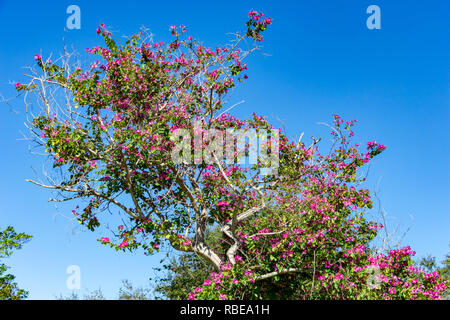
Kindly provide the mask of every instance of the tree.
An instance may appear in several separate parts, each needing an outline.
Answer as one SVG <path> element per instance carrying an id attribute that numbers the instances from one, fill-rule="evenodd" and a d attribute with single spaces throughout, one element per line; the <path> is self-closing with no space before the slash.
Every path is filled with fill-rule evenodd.
<path id="1" fill-rule="evenodd" d="M 12 226 L 8 226 L 5 230 L 0 230 L 0 260 L 10 256 L 13 252 L 13 250 L 21 249 L 23 244 L 30 240 L 32 236 L 28 235 L 24 233 L 17 233 Z M 19 288 L 17 283 L 15 281 L 15 276 L 11 274 L 4 274 L 9 267 L 4 264 L 0 262 L 0 300 L 18 300 L 26 298 L 28 296 L 28 292 L 24 290 Z"/>
<path id="2" fill-rule="evenodd" d="M 375 256 L 368 246 L 381 226 L 365 219 L 364 212 L 373 206 L 369 191 L 359 186 L 366 180 L 358 175 L 360 169 L 387 147 L 374 141 L 368 143 L 365 150 L 351 142 L 355 121 L 345 121 L 335 114 L 332 128 L 333 146 L 325 156 L 318 152 L 319 139 L 313 138 L 310 145 L 289 139 L 281 129 L 275 129 L 264 117 L 254 114 L 247 120 L 237 119 L 229 113 L 229 91 L 248 77 L 242 73 L 248 68 L 242 60 L 259 48 L 263 32 L 273 21 L 252 9 L 249 13 L 246 32 L 237 34 L 230 45 L 213 49 L 204 46 L 186 34 L 185 26 L 169 28 L 174 38 L 170 43 L 153 42 L 144 32 L 133 36 L 122 46 L 103 23 L 97 31 L 104 39 L 105 47 L 95 46 L 87 51 L 99 57 L 85 70 L 71 64 L 67 55 L 58 63 L 35 56 L 39 70 L 34 70 L 27 84 L 16 83 L 17 91 L 24 92 L 27 104 L 35 99 L 43 107 L 39 115 L 30 115 L 29 126 L 37 144 L 53 158 L 54 174 L 48 183 L 30 180 L 34 184 L 60 192 L 56 201 L 88 200 L 83 210 L 77 206 L 73 212 L 81 224 L 93 231 L 106 223 L 118 223 L 113 239 L 104 236 L 99 241 L 117 250 L 135 250 L 142 247 L 148 255 L 166 245 L 180 251 L 196 254 L 210 264 L 215 271 L 188 296 L 192 299 L 261 298 L 278 297 L 285 299 L 326 298 L 439 298 L 443 285 L 438 275 L 419 274 L 410 268 L 412 251 L 408 247 Z M 366 271 L 376 268 L 383 277 L 379 288 L 363 290 L 368 287 Z M 207 227 L 220 228 L 221 240 L 212 246 L 206 242 Z M 127 217 L 124 223 L 101 213 L 117 209 Z M 241 161 L 246 155 L 251 158 L 245 166 Z M 253 157 L 258 149 L 262 157 Z"/>
<path id="3" fill-rule="evenodd" d="M 184 253 L 173 255 L 169 255 L 168 261 L 164 259 L 160 261 L 161 266 L 154 269 L 161 275 L 152 279 L 156 284 L 154 291 L 157 298 L 175 300 L 179 300 L 186 299 L 189 293 L 197 287 L 201 286 L 210 273 L 215 271 L 213 265 L 203 258 L 191 252 L 182 252 Z M 222 234 L 221 229 L 217 228 L 212 230 L 207 229 L 206 234 L 206 243 L 211 247 L 215 247 L 221 238 Z"/>
<path id="4" fill-rule="evenodd" d="M 442 261 L 443 267 L 439 269 L 439 272 L 444 279 L 446 279 L 447 283 L 450 283 L 450 251 L 449 254 L 448 252 L 444 261 Z M 450 286 L 448 285 L 447 284 L 447 289 L 444 294 L 447 300 L 449 300 L 450 298 Z"/>
<path id="5" fill-rule="evenodd" d="M 430 255 L 427 256 L 421 259 L 418 265 L 418 266 L 422 268 L 428 272 L 431 272 L 437 269 L 437 267 L 436 258 Z"/>
<path id="6" fill-rule="evenodd" d="M 440 270 L 440 274 L 447 279 L 450 279 L 450 252 L 448 253 L 447 254 L 445 260 L 442 261 L 443 266 Z"/>

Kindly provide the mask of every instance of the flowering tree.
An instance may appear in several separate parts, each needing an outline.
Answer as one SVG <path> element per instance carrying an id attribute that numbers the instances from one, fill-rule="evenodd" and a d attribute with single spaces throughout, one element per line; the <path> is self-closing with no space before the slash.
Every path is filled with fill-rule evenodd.
<path id="1" fill-rule="evenodd" d="M 117 226 L 114 239 L 104 236 L 99 241 L 118 250 L 132 250 L 142 247 L 149 255 L 165 243 L 177 250 L 195 253 L 210 263 L 215 270 L 201 287 L 194 290 L 188 297 L 206 299 L 287 297 L 298 298 L 439 298 L 444 286 L 437 274 L 427 275 L 410 268 L 410 249 L 394 251 L 386 255 L 371 255 L 368 244 L 376 235 L 379 225 L 364 219 L 364 210 L 372 206 L 369 190 L 359 188 L 358 170 L 386 148 L 380 144 L 370 141 L 363 152 L 350 142 L 354 121 L 345 122 L 335 114 L 333 127 L 334 145 L 329 155 L 320 155 L 317 146 L 320 140 L 315 140 L 308 146 L 301 141 L 290 141 L 284 133 L 270 125 L 266 119 L 255 114 L 248 120 L 240 120 L 230 115 L 227 100 L 230 90 L 246 78 L 244 58 L 259 47 L 263 31 L 273 22 L 261 13 L 250 10 L 245 32 L 236 34 L 232 44 L 214 49 L 203 46 L 187 34 L 184 26 L 170 28 L 173 38 L 170 43 L 154 42 L 143 32 L 133 36 L 124 44 L 119 43 L 104 24 L 96 32 L 104 38 L 105 47 L 89 48 L 88 52 L 99 57 L 87 68 L 75 67 L 66 60 L 53 62 L 36 55 L 38 70 L 33 69 L 28 84 L 15 83 L 17 90 L 24 93 L 27 104 L 34 93 L 42 107 L 40 114 L 29 117 L 29 126 L 38 144 L 52 157 L 55 175 L 47 183 L 30 180 L 34 184 L 58 191 L 60 196 L 53 201 L 88 200 L 84 208 L 76 207 L 72 214 L 92 232 L 108 219 L 102 213 L 114 206 L 127 216 L 127 221 Z M 236 164 L 243 155 L 251 155 L 254 142 L 234 143 L 236 131 L 258 138 L 260 150 L 270 151 L 270 159 L 263 157 L 247 165 Z M 210 246 L 205 239 L 208 226 L 221 228 L 222 238 L 216 245 Z M 369 268 L 379 270 L 373 289 L 365 291 L 368 277 L 363 273 Z M 231 133 L 233 140 L 225 142 L 223 132 Z M 273 170 L 266 171 L 269 162 Z"/>

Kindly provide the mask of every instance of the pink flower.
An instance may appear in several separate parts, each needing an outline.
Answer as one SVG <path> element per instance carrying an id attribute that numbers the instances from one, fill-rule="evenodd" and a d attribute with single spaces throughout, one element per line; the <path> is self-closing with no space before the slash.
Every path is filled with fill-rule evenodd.
<path id="1" fill-rule="evenodd" d="M 210 285 L 211 284 L 211 280 L 208 279 L 204 281 L 203 285 L 206 286 Z"/>
<path id="2" fill-rule="evenodd" d="M 111 240 L 107 237 L 102 237 L 101 240 L 103 243 L 109 243 L 110 241 Z"/>
<path id="3" fill-rule="evenodd" d="M 115 113 L 113 117 L 113 121 L 120 121 L 124 118 L 122 113 Z"/>
<path id="4" fill-rule="evenodd" d="M 340 280 L 342 280 L 344 278 L 342 274 L 340 273 L 339 273 L 335 275 L 335 279 Z"/>
<path id="5" fill-rule="evenodd" d="M 232 265 L 231 263 L 228 263 L 223 265 L 222 264 L 221 269 L 222 271 L 227 270 L 231 270 L 233 266 Z"/>
<path id="6" fill-rule="evenodd" d="M 37 54 L 34 56 L 35 61 L 36 60 L 42 60 L 42 59 L 41 55 Z"/>
<path id="7" fill-rule="evenodd" d="M 15 86 L 16 88 L 21 86 L 23 85 L 19 82 L 18 82 L 14 84 L 16 85 Z"/>
<path id="8" fill-rule="evenodd" d="M 119 246 L 120 247 L 122 248 L 128 246 L 128 242 L 124 240 L 124 242 L 123 240 Z"/>
<path id="9" fill-rule="evenodd" d="M 89 161 L 89 163 L 88 163 L 90 167 L 95 168 L 95 167 L 97 163 L 97 161 Z"/>

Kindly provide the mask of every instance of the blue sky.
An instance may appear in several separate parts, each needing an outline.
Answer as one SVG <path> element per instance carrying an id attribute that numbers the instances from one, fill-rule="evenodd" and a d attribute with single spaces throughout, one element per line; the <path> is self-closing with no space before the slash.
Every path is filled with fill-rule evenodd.
<path id="1" fill-rule="evenodd" d="M 157 41 L 169 39 L 169 25 L 187 25 L 190 34 L 211 46 L 222 44 L 229 40 L 227 33 L 243 29 L 249 8 L 261 11 L 273 18 L 273 24 L 265 34 L 264 54 L 256 54 L 247 61 L 249 81 L 235 92 L 232 101 L 246 100 L 235 113 L 245 118 L 254 111 L 267 116 L 277 124 L 279 118 L 291 136 L 328 136 L 328 130 L 317 122 L 331 122 L 331 114 L 338 114 L 347 120 L 358 119 L 356 142 L 375 140 L 389 147 L 372 165 L 369 174 L 369 188 L 373 191 L 378 187 L 382 205 L 388 214 L 391 230 L 399 224 L 401 231 L 408 231 L 401 244 L 410 244 L 420 258 L 429 253 L 441 260 L 449 250 L 450 238 L 449 200 L 450 196 L 450 141 L 448 137 L 450 114 L 450 68 L 449 19 L 450 5 L 448 1 L 244 1 L 169 1 L 57 1 L 21 2 L 0 0 L 0 94 L 7 98 L 15 95 L 9 81 L 23 81 L 24 66 L 34 64 L 33 54 L 58 55 L 62 50 L 64 36 L 66 44 L 81 52 L 87 47 L 102 44 L 94 31 L 102 21 L 123 36 L 138 32 L 141 26 L 149 27 Z M 68 295 L 66 267 L 77 264 L 81 269 L 81 293 L 101 287 L 107 298 L 116 298 L 121 279 L 128 279 L 139 285 L 146 285 L 161 257 L 146 257 L 140 253 L 117 253 L 95 241 L 101 235 L 84 231 L 68 218 L 73 206 L 59 206 L 46 202 L 52 194 L 24 181 L 41 171 L 42 158 L 29 154 L 28 142 L 18 140 L 24 130 L 24 107 L 19 99 L 10 106 L 0 103 L 0 134 L 3 140 L 0 177 L 0 228 L 11 224 L 19 231 L 34 235 L 33 239 L 7 261 L 21 286 L 30 291 L 30 299 L 51 299 L 60 294 Z M 81 8 L 81 30 L 64 31 L 67 16 L 66 9 L 72 3 Z M 376 3 L 381 9 L 381 30 L 371 30 L 366 28 L 366 7 Z"/>

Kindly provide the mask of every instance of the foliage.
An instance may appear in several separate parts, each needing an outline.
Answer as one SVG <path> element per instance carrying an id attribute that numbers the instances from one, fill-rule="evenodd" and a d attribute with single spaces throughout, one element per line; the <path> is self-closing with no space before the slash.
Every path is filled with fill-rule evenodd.
<path id="1" fill-rule="evenodd" d="M 448 252 L 444 261 L 442 261 L 443 266 L 440 270 L 440 274 L 447 279 L 450 279 L 450 251 L 449 254 Z"/>
<path id="2" fill-rule="evenodd" d="M 150 289 L 141 287 L 134 287 L 130 281 L 126 280 L 122 281 L 122 286 L 119 291 L 119 300 L 149 300 L 151 296 L 150 293 Z"/>
<path id="3" fill-rule="evenodd" d="M 17 233 L 12 226 L 8 226 L 5 230 L 0 230 L 0 260 L 10 256 L 13 252 L 15 250 L 21 249 L 23 244 L 30 240 L 32 236 L 28 235 L 24 233 Z M 5 274 L 8 268 L 4 263 L 0 263 L 0 300 L 18 300 L 26 298 L 29 292 L 19 288 L 17 283 L 15 281 L 15 276 L 11 274 Z"/>
<path id="4" fill-rule="evenodd" d="M 189 293 L 199 286 L 203 284 L 204 279 L 206 279 L 211 272 L 215 271 L 213 265 L 205 259 L 191 252 L 182 252 L 184 253 L 170 256 L 169 261 L 161 260 L 161 267 L 155 268 L 158 273 L 164 275 L 152 279 L 156 284 L 154 291 L 156 297 L 161 299 L 178 300 L 186 299 Z M 218 243 L 221 237 L 221 230 L 217 228 L 206 232 L 206 242 L 211 247 Z"/>
<path id="5" fill-rule="evenodd" d="M 444 279 L 446 279 L 447 283 L 448 284 L 450 283 L 450 251 L 449 254 L 448 252 L 444 261 L 442 261 L 443 266 L 440 270 L 439 268 L 439 272 Z M 447 289 L 444 294 L 447 300 L 450 300 L 450 285 L 448 285 L 447 284 Z"/>
<path id="6" fill-rule="evenodd" d="M 202 284 L 189 294 L 189 299 L 383 299 L 439 299 L 446 286 L 437 272 L 425 273 L 412 266 L 413 251 L 408 247 L 376 255 L 368 246 L 382 226 L 366 219 L 365 212 L 372 207 L 370 192 L 360 186 L 365 180 L 359 173 L 376 156 L 385 150 L 385 146 L 374 141 L 362 146 L 351 142 L 355 120 L 345 122 L 336 114 L 332 128 L 333 147 L 322 155 L 318 149 L 319 139 L 314 139 L 309 146 L 301 141 L 291 141 L 283 131 L 275 128 L 264 118 L 255 114 L 248 120 L 237 119 L 225 109 L 230 90 L 246 79 L 244 58 L 258 48 L 262 33 L 273 21 L 259 12 L 249 11 L 246 32 L 237 34 L 230 45 L 213 49 L 204 46 L 186 34 L 185 26 L 169 28 L 174 38 L 170 43 L 146 41 L 143 33 L 133 36 L 122 46 L 103 24 L 97 31 L 104 39 L 106 47 L 93 47 L 87 51 L 99 57 L 88 69 L 74 68 L 67 62 L 60 64 L 35 56 L 39 68 L 27 84 L 16 83 L 18 92 L 34 93 L 43 107 L 41 114 L 31 117 L 29 125 L 35 139 L 53 159 L 54 172 L 59 174 L 59 181 L 52 177 L 49 184 L 33 181 L 37 185 L 59 191 L 61 196 L 57 201 L 84 199 L 89 201 L 82 210 L 77 206 L 73 212 L 81 224 L 93 231 L 108 221 L 103 212 L 114 206 L 127 216 L 125 222 L 117 226 L 113 239 L 102 237 L 101 242 L 117 250 L 134 250 L 142 247 L 149 255 L 165 244 L 177 250 L 198 255 L 215 269 Z M 252 132 L 261 139 L 259 147 L 270 149 L 272 170 L 267 173 L 267 161 L 260 160 L 250 165 L 237 165 L 212 146 L 228 147 L 220 134 L 224 132 Z M 250 143 L 241 148 L 233 143 L 231 150 L 232 160 L 250 154 Z M 220 240 L 210 245 L 206 239 L 208 227 L 221 229 Z M 65 93 L 65 104 L 53 99 L 58 88 Z M 186 149 L 189 155 L 180 162 L 173 157 Z M 175 289 L 169 296 L 178 298 L 183 290 Z M 182 264 L 195 263 L 187 256 Z M 252 44 L 245 50 L 239 47 L 245 43 Z"/>
<path id="7" fill-rule="evenodd" d="M 437 269 L 437 267 L 436 258 L 430 255 L 427 256 L 421 259 L 418 265 L 418 267 L 423 268 L 425 271 L 430 272 L 431 272 Z"/>

